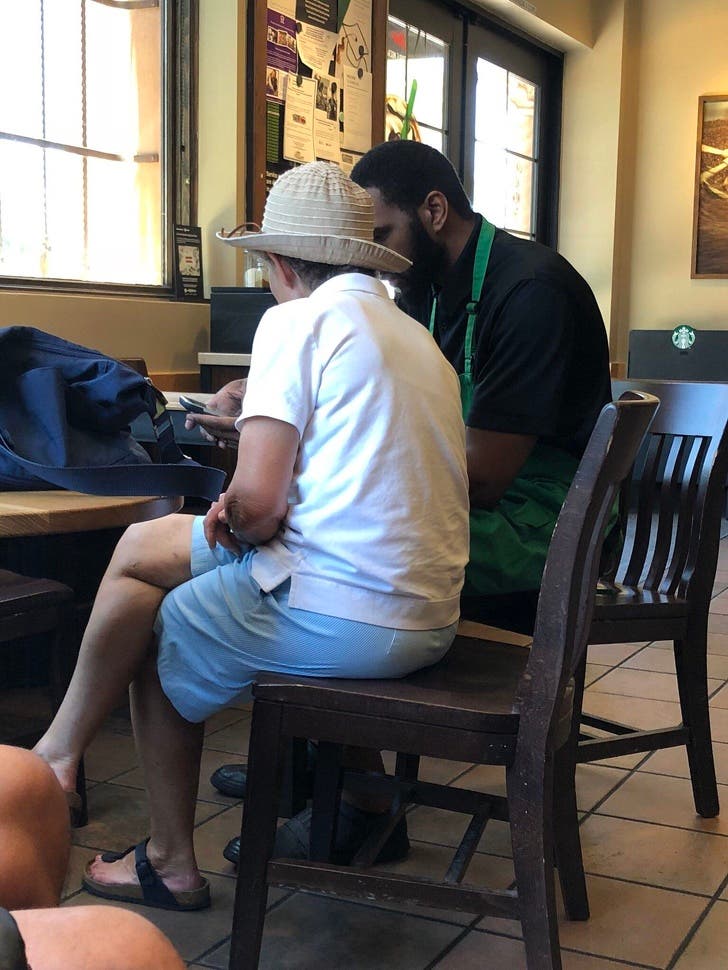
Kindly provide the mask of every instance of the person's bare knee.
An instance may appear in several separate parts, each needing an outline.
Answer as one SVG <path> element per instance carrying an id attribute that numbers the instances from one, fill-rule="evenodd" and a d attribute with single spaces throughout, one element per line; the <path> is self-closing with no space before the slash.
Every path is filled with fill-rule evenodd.
<path id="1" fill-rule="evenodd" d="M 58 904 L 66 871 L 70 849 L 69 816 L 66 798 L 54 773 L 45 762 L 32 752 L 7 746 L 0 746 L 0 904 L 7 908 L 15 906 L 45 906 Z"/>
<path id="2" fill-rule="evenodd" d="M 164 589 L 171 589 L 191 578 L 190 565 L 190 551 L 193 516 L 182 514 L 173 514 L 159 519 L 134 524 L 128 527 L 117 544 L 107 574 L 130 577 Z"/>
<path id="3" fill-rule="evenodd" d="M 51 768 L 40 758 L 29 750 L 7 745 L 0 745 L 0 823 L 9 817 L 21 816 L 26 818 L 29 805 L 50 806 L 51 811 L 62 806 L 66 811 L 66 802 L 57 780 Z"/>
<path id="4" fill-rule="evenodd" d="M 108 909 L 98 906 L 75 906 L 58 909 L 38 909 L 13 912 L 26 945 L 28 963 L 36 970 L 67 970 L 72 966 L 77 970 L 184 970 L 184 963 L 163 933 L 142 916 L 116 907 L 110 920 Z"/>

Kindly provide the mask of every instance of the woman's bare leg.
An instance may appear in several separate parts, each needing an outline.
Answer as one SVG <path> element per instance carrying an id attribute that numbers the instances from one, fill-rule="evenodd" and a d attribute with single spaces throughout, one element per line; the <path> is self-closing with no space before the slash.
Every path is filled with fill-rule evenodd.
<path id="1" fill-rule="evenodd" d="M 37 909 L 12 912 L 25 942 L 28 961 L 34 970 L 67 970 L 71 967 L 87 970 L 184 970 L 185 965 L 167 938 L 150 922 L 138 914 L 119 908 L 110 911 L 106 906 L 68 906 L 60 909 Z"/>
<path id="2" fill-rule="evenodd" d="M 78 763 L 85 749 L 140 669 L 150 649 L 154 621 L 161 602 L 167 592 L 190 578 L 190 545 L 193 517 L 186 515 L 173 515 L 131 526 L 124 534 L 118 544 L 100 586 L 82 642 L 78 662 L 66 695 L 51 725 L 34 749 L 53 769 L 65 791 L 74 790 Z"/>
<path id="3" fill-rule="evenodd" d="M 131 688 L 132 714 L 136 744 L 142 765 L 149 803 L 151 824 L 147 855 L 154 869 L 170 890 L 179 891 L 198 888 L 203 882 L 196 863 L 193 844 L 193 829 L 204 728 L 204 723 L 193 724 L 180 716 L 162 690 L 157 672 L 155 656 L 147 658 Z M 109 884 L 129 884 L 138 882 L 133 853 L 115 862 L 103 862 L 98 855 L 88 870 L 95 880 Z"/>

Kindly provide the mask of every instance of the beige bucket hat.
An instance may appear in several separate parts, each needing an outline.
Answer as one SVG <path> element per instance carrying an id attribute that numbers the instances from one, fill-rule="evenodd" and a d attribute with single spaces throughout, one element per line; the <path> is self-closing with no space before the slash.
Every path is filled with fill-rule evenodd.
<path id="1" fill-rule="evenodd" d="M 250 251 L 264 252 L 333 265 L 349 265 L 387 272 L 400 273 L 411 267 L 411 262 L 396 252 L 373 241 L 374 226 L 373 201 L 367 192 L 348 178 L 336 165 L 324 162 L 313 162 L 288 170 L 275 181 L 266 201 L 261 232 L 251 232 L 239 227 L 228 234 L 223 230 L 216 235 L 225 242 Z"/>

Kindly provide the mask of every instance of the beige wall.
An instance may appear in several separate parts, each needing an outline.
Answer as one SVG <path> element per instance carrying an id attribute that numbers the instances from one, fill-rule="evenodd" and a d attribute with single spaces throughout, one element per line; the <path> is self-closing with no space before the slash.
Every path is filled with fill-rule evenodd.
<path id="1" fill-rule="evenodd" d="M 725 40 L 728 35 L 728 3 L 719 0 L 603 0 L 594 7 L 600 16 L 593 49 L 566 52 L 565 67 L 560 250 L 579 267 L 595 289 L 609 329 L 613 359 L 625 361 L 629 329 L 671 329 L 682 322 L 711 329 L 728 329 L 728 280 L 694 280 L 690 279 L 694 177 L 698 95 L 728 92 L 728 63 Z"/>
<path id="2" fill-rule="evenodd" d="M 603 6 L 604 0 L 539 0 L 532 2 L 517 0 L 476 0 L 478 5 L 513 24 L 522 30 L 560 49 L 572 49 L 580 45 L 593 46 L 597 33 L 596 21 L 599 7 Z"/>
<path id="3" fill-rule="evenodd" d="M 625 0 L 603 3 L 596 26 L 597 38 L 594 48 L 569 52 L 565 58 L 564 79 L 559 249 L 592 285 L 608 328 L 611 320 L 612 284 L 615 265 L 615 245 L 617 181 L 620 126 L 620 106 L 621 70 L 625 23 Z"/>
<path id="4" fill-rule="evenodd" d="M 197 353 L 209 347 L 209 306 L 198 303 L 177 303 L 172 301 L 134 298 L 128 299 L 45 293 L 21 293 L 0 290 L 0 326 L 19 325 L 34 326 L 117 357 L 144 357 L 151 372 L 197 371 Z"/>
<path id="5" fill-rule="evenodd" d="M 728 94 L 728 3 L 724 0 L 642 0 L 638 129 L 635 157 L 635 187 L 628 322 L 632 328 L 657 329 L 687 323 L 699 328 L 728 329 L 728 280 L 692 280 L 690 276 L 698 97 L 702 94 Z"/>

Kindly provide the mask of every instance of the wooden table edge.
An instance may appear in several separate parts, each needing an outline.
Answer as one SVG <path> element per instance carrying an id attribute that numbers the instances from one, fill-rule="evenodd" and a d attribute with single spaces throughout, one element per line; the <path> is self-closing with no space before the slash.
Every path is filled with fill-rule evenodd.
<path id="1" fill-rule="evenodd" d="M 179 511 L 185 500 L 180 496 L 97 496 L 97 498 L 112 499 L 116 498 L 120 504 L 115 506 L 104 505 L 96 508 L 42 509 L 13 509 L 12 513 L 4 514 L 0 507 L 0 539 L 73 533 L 119 528 L 138 522 L 146 521 Z"/>

